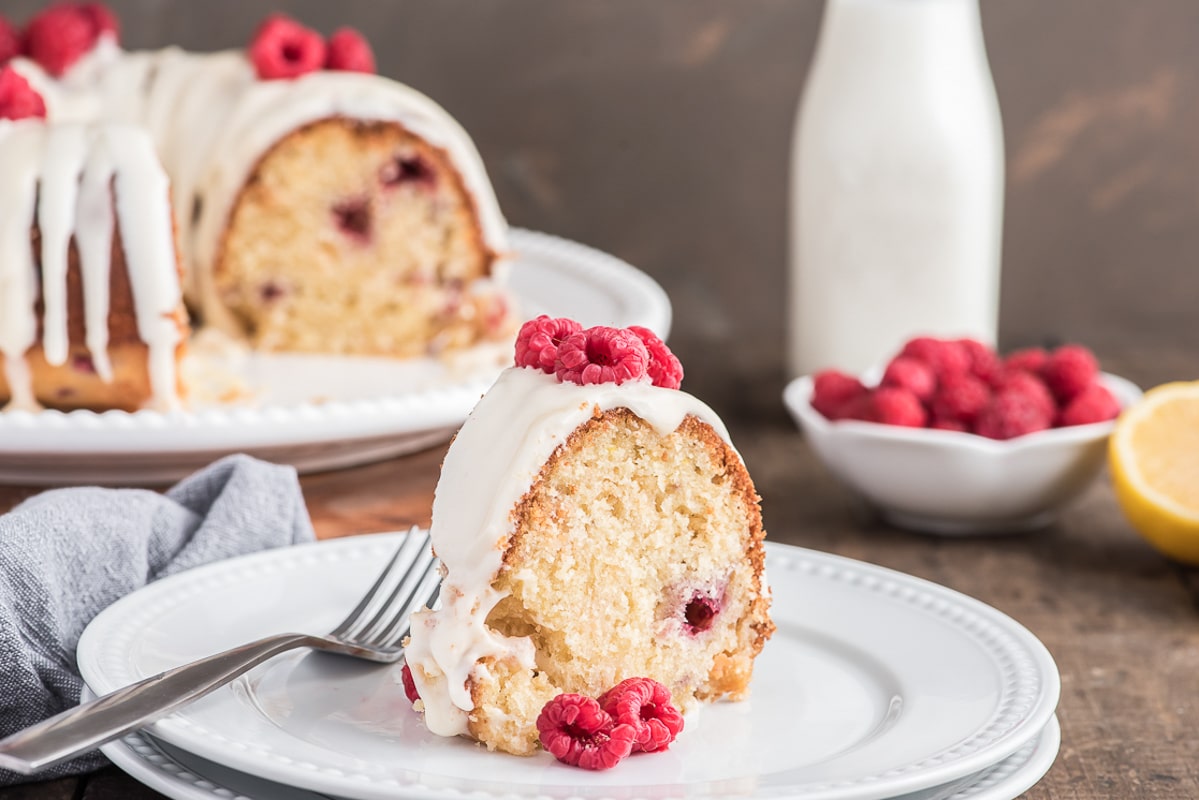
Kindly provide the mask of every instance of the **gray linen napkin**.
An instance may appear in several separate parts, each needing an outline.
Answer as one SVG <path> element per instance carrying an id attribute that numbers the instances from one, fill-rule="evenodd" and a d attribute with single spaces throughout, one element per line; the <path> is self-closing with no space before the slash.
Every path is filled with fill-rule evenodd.
<path id="1" fill-rule="evenodd" d="M 294 469 L 236 455 L 222 459 L 180 482 L 164 494 L 138 489 L 69 488 L 41 493 L 0 517 L 0 738 L 79 703 L 83 683 L 75 667 L 75 649 L 84 627 L 107 605 L 152 581 L 211 561 L 315 539 Z M 106 763 L 101 755 L 95 752 L 30 778 L 0 769 L 0 786 L 90 771 Z"/>

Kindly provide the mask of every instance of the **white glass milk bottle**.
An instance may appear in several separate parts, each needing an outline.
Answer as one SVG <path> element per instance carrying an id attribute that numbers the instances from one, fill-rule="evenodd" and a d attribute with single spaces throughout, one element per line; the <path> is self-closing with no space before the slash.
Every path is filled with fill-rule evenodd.
<path id="1" fill-rule="evenodd" d="M 798 111 L 792 152 L 791 249 L 788 367 L 793 376 L 831 367 L 857 372 L 882 362 L 911 335 L 972 336 L 994 345 L 997 327 L 1004 160 L 1000 113 L 982 37 L 978 0 L 827 0 L 817 51 Z"/>

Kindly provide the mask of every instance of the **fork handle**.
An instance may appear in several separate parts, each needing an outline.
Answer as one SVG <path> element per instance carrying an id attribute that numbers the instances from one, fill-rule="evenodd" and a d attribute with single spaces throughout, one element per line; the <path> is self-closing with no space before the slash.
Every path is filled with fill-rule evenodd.
<path id="1" fill-rule="evenodd" d="M 81 705 L 69 709 L 0 741 L 0 767 L 28 775 L 71 759 L 144 726 L 182 706 L 215 690 L 275 655 L 291 649 L 316 644 L 316 638 L 305 634 L 282 634 L 261 639 L 160 673 Z"/>

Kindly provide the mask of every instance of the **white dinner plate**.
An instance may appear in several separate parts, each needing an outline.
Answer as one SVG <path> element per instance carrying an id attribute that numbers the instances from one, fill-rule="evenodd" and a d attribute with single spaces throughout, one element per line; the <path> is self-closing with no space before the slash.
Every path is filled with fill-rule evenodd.
<path id="1" fill-rule="evenodd" d="M 149 484 L 172 482 L 230 452 L 245 452 L 307 472 L 356 465 L 413 452 L 447 440 L 511 357 L 511 347 L 493 347 L 452 361 L 258 354 L 217 363 L 220 355 L 204 354 L 197 373 L 249 389 L 234 403 L 198 402 L 196 408 L 178 412 L 0 412 L 0 484 L 58 485 L 82 483 Z M 510 237 L 514 253 L 509 283 L 525 317 L 543 313 L 574 318 L 586 325 L 645 326 L 666 337 L 671 323 L 671 306 L 665 293 L 653 279 L 617 258 L 584 245 L 545 234 L 515 229 Z"/>
<path id="2" fill-rule="evenodd" d="M 270 781 L 233 770 L 147 736 L 134 734 L 102 747 L 103 752 L 114 764 L 145 785 L 175 800 L 239 800 L 246 797 L 255 800 L 319 800 L 328 796 Z M 896 797 L 890 800 L 1014 800 L 1043 777 L 1055 760 L 1060 744 L 1060 728 L 1055 716 L 1036 738 L 999 763 L 961 780 Z"/>
<path id="3" fill-rule="evenodd" d="M 943 587 L 862 562 L 771 543 L 766 552 L 778 631 L 758 659 L 750 699 L 704 707 L 690 716 L 679 740 L 666 753 L 635 757 L 608 772 L 590 773 L 557 763 L 545 753 L 522 759 L 488 752 L 464 739 L 430 735 L 404 698 L 398 669 L 307 651 L 285 653 L 224 688 L 150 727 L 151 735 L 210 761 L 278 783 L 361 800 L 392 798 L 648 798 L 686 794 L 692 797 L 800 797 L 809 800 L 877 800 L 956 781 L 996 764 L 1036 738 L 1052 717 L 1061 687 L 1056 668 L 1046 649 L 1030 632 L 997 610 Z M 277 550 L 209 565 L 157 582 L 111 605 L 90 624 L 78 645 L 79 667 L 91 691 L 103 694 L 174 665 L 274 632 L 328 630 L 352 607 L 401 534 L 354 537 Z"/>

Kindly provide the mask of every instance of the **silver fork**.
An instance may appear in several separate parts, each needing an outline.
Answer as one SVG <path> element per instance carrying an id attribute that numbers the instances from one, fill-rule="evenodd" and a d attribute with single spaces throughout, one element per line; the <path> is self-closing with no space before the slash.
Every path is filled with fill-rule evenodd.
<path id="1" fill-rule="evenodd" d="M 427 532 L 413 528 L 362 600 L 337 627 L 324 636 L 298 633 L 286 633 L 267 637 L 158 674 L 61 713 L 0 741 L 0 768 L 29 775 L 71 759 L 140 728 L 213 691 L 277 654 L 299 647 L 308 647 L 383 663 L 394 663 L 404 655 L 402 641 L 410 631 L 409 614 L 434 600 L 440 581 Z"/>

